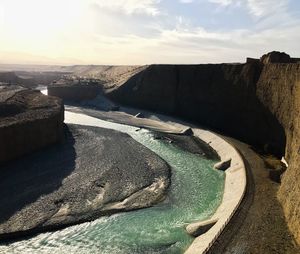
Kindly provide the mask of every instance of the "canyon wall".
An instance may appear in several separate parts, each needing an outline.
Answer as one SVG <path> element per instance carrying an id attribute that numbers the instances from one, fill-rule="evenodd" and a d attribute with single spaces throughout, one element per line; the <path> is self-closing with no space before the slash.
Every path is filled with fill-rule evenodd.
<path id="1" fill-rule="evenodd" d="M 2 82 L 10 84 L 20 85 L 24 87 L 31 88 L 33 88 L 39 85 L 43 85 L 45 86 L 51 84 L 53 81 L 58 80 L 62 78 L 62 76 L 70 74 L 71 73 L 65 72 L 56 72 L 46 71 L 42 72 L 38 71 L 1 71 L 1 64 L 0 67 L 0 82 Z"/>
<path id="2" fill-rule="evenodd" d="M 102 90 L 101 86 L 97 85 L 83 85 L 77 84 L 75 85 L 54 85 L 48 86 L 48 95 L 51 96 L 55 96 L 60 98 L 66 101 L 73 101 L 77 102 L 85 100 L 91 100 L 97 97 L 97 95 L 101 94 Z"/>
<path id="3" fill-rule="evenodd" d="M 25 87 L 31 88 L 35 86 L 36 86 L 36 84 L 35 80 L 31 77 L 21 77 L 15 74 L 17 73 L 14 72 L 0 72 L 0 82 L 2 82 L 10 84 L 16 84 L 21 85 Z"/>
<path id="4" fill-rule="evenodd" d="M 64 107 L 61 100 L 57 98 L 44 96 L 38 91 L 19 88 L 1 88 L 0 93 L 0 164 L 16 158 L 49 145 L 62 141 L 63 135 Z"/>
<path id="5" fill-rule="evenodd" d="M 279 193 L 279 199 L 283 205 L 283 208 L 287 219 L 288 225 L 295 237 L 298 243 L 300 243 L 300 64 L 269 64 L 264 66 L 261 76 L 257 85 L 257 95 L 260 100 L 278 120 L 284 128 L 286 137 L 285 155 L 289 164 L 289 166 L 282 179 L 281 187 Z"/>
<path id="6" fill-rule="evenodd" d="M 267 153 L 271 153 L 279 157 L 285 155 L 289 163 L 289 167 L 283 178 L 279 198 L 283 205 L 289 226 L 298 243 L 300 243 L 300 154 L 300 80 L 300 64 L 294 63 L 269 63 L 264 64 L 259 61 L 249 61 L 245 64 L 180 65 L 152 65 L 133 76 L 117 89 L 107 90 L 107 95 L 117 102 L 132 106 L 182 117 L 227 134 L 244 141 Z"/>
<path id="7" fill-rule="evenodd" d="M 198 122 L 210 128 L 224 132 L 254 145 L 262 148 L 279 156 L 284 154 L 285 138 L 284 129 L 277 120 L 265 106 L 261 103 L 256 95 L 256 85 L 263 67 L 259 64 L 255 64 L 249 63 L 247 64 L 180 65 L 153 65 L 131 78 L 118 89 L 109 92 L 108 94 L 112 99 L 124 104 L 183 117 L 190 120 Z"/>

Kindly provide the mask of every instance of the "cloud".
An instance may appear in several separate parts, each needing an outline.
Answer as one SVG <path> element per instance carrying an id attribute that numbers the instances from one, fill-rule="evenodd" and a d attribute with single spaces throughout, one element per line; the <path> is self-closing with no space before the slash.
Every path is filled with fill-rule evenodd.
<path id="1" fill-rule="evenodd" d="M 265 30 L 261 32 L 256 32 L 249 30 L 235 30 L 227 32 L 216 32 L 209 31 L 201 27 L 176 29 L 162 29 L 159 34 L 150 38 L 146 38 L 142 36 L 132 35 L 111 37 L 102 35 L 97 36 L 92 48 L 101 54 L 101 58 L 98 63 L 130 64 L 134 63 L 139 64 L 164 63 L 195 63 L 237 62 L 244 62 L 247 56 L 258 57 L 264 53 L 274 49 L 285 50 L 292 54 L 296 54 L 297 50 L 297 42 L 300 36 L 296 32 L 299 26 L 295 26 L 287 30 L 278 37 L 276 29 Z M 98 54 L 88 51 L 84 53 L 89 56 L 91 61 L 96 61 L 92 57 Z M 293 43 L 288 42 L 293 38 Z M 112 51 L 119 54 L 111 54 Z M 272 40 L 272 45 L 269 44 Z"/>
<path id="2" fill-rule="evenodd" d="M 123 11 L 124 12 L 128 15 L 137 14 L 145 14 L 149 15 L 154 16 L 158 15 L 160 12 L 157 6 L 157 4 L 161 1 L 159 0 L 119 0 L 115 1 L 115 0 L 111 1 L 105 0 L 90 0 L 95 4 L 96 4 L 101 8 L 107 8 L 111 10 Z"/>
<path id="3" fill-rule="evenodd" d="M 275 15 L 279 13 L 286 12 L 288 4 L 288 0 L 276 0 L 274 3 L 274 0 L 248 0 L 247 3 L 247 5 L 250 11 L 250 13 L 258 17 L 260 17 L 270 15 Z"/>
<path id="4" fill-rule="evenodd" d="M 290 15 L 287 5 L 287 0 L 277 0 L 276 5 L 270 0 L 181 0 L 174 1 L 152 0 L 47 0 L 28 0 L 24 1 L 14 0 L 0 0 L 0 61 L 5 62 L 27 62 L 54 63 L 79 63 L 78 58 L 88 64 L 140 64 L 163 63 L 196 63 L 219 62 L 243 62 L 246 56 L 258 57 L 266 52 L 274 50 L 286 51 L 292 55 L 299 55 L 300 22 L 296 15 Z M 213 19 L 218 19 L 217 25 L 210 25 Z M 35 56 L 45 56 L 45 60 Z M 15 55 L 12 52 L 23 52 Z"/>
<path id="5" fill-rule="evenodd" d="M 227 6 L 232 4 L 236 1 L 232 0 L 209 0 L 209 2 L 218 4 L 222 6 Z"/>
<path id="6" fill-rule="evenodd" d="M 195 1 L 193 0 L 179 0 L 180 3 L 187 4 L 192 3 Z"/>
<path id="7" fill-rule="evenodd" d="M 247 7 L 249 11 L 250 14 L 257 17 L 262 17 L 270 15 L 274 15 L 280 13 L 286 12 L 288 5 L 289 0 L 275 0 L 277 1 L 271 0 L 209 0 L 209 2 L 214 3 L 220 5 L 224 7 L 232 5 L 239 5 L 237 6 L 243 5 Z"/>

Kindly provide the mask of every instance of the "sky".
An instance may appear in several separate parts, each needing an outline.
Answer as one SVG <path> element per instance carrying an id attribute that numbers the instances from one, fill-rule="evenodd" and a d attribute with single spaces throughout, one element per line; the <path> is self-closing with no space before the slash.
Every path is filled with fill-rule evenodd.
<path id="1" fill-rule="evenodd" d="M 58 64 L 62 65 L 83 64 L 95 64 L 134 65 L 158 63 L 188 64 L 232 62 L 244 62 L 246 57 L 259 57 L 265 53 L 275 50 L 284 51 L 295 57 L 300 57 L 300 0 L 295 0 L 0 0 L 0 63 L 15 64 Z"/>

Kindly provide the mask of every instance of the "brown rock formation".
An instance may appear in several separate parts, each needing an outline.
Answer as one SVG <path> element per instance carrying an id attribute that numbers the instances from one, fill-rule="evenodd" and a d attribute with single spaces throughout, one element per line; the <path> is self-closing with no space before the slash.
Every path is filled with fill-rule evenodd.
<path id="1" fill-rule="evenodd" d="M 213 64 L 211 65 L 193 65 L 189 66 L 185 65 L 180 66 L 168 65 L 153 65 L 131 79 L 118 89 L 108 93 L 111 98 L 125 104 L 148 109 L 155 111 L 161 111 L 168 114 L 174 114 L 189 119 L 198 121 L 212 128 L 221 130 L 231 135 L 260 147 L 264 147 L 279 156 L 283 154 L 285 141 L 284 130 L 277 120 L 265 107 L 258 99 L 256 95 L 256 84 L 259 78 L 261 70 L 261 64 L 245 64 L 241 65 L 227 64 Z"/>
<path id="2" fill-rule="evenodd" d="M 261 59 L 260 59 L 263 64 L 274 63 L 292 63 L 293 61 L 289 55 L 283 52 L 274 51 L 272 52 L 271 52 L 262 56 Z"/>
<path id="3" fill-rule="evenodd" d="M 0 90 L 0 163 L 2 163 L 54 143 L 61 141 L 63 132 L 64 108 L 61 100 L 57 98 L 44 96 L 38 91 L 14 87 L 11 89 L 5 88 Z"/>
<path id="4" fill-rule="evenodd" d="M 255 146 L 269 153 L 273 153 L 279 157 L 285 155 L 289 163 L 289 167 L 283 178 L 279 197 L 283 205 L 289 226 L 298 243 L 300 243 L 300 116 L 300 67 L 295 58 L 291 59 L 286 53 L 272 52 L 262 57 L 261 62 L 249 60 L 247 64 L 176 65 L 152 65 L 134 76 L 117 89 L 107 92 L 109 97 L 121 103 L 147 109 L 175 115 L 196 121 L 209 127 L 226 133 Z"/>
<path id="5" fill-rule="evenodd" d="M 76 102 L 86 100 L 91 100 L 95 98 L 100 94 L 102 90 L 100 85 L 83 85 L 79 84 L 73 85 L 64 85 L 56 84 L 58 85 L 54 85 L 48 86 L 48 95 L 58 97 L 66 101 L 74 101 Z"/>
<path id="6" fill-rule="evenodd" d="M 278 120 L 285 130 L 286 140 L 285 153 L 289 166 L 282 180 L 281 188 L 279 194 L 279 198 L 283 206 L 289 227 L 293 233 L 298 243 L 300 243 L 300 78 L 300 64 L 273 64 L 264 66 L 261 76 L 257 85 L 257 93 L 258 97 L 262 102 Z"/>

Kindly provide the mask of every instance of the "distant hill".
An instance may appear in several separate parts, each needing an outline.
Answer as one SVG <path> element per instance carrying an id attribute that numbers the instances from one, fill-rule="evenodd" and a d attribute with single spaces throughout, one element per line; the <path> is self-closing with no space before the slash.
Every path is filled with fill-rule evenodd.
<path id="1" fill-rule="evenodd" d="M 117 86 L 123 83 L 128 80 L 132 76 L 146 68 L 148 66 L 120 66 L 98 65 L 80 65 L 68 66 L 46 65 L 10 65 L 0 64 L 0 72 L 15 72 L 17 76 L 28 77 L 35 77 L 39 75 L 51 75 L 56 74 L 57 77 L 60 74 L 67 74 L 82 77 L 92 78 L 99 79 L 103 80 L 108 88 Z"/>

